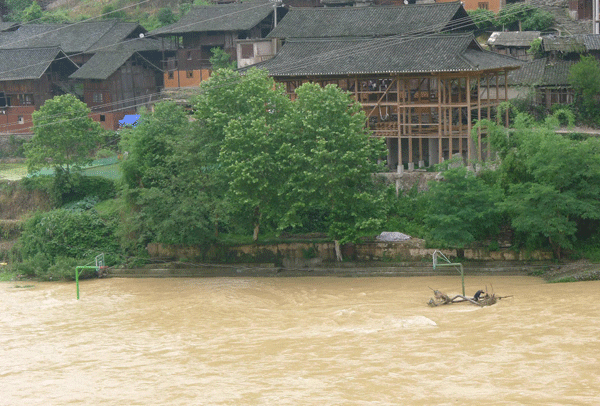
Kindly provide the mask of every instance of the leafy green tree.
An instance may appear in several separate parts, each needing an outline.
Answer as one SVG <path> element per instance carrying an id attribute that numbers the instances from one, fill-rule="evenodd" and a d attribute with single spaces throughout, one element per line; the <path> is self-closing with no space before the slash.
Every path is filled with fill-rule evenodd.
<path id="1" fill-rule="evenodd" d="M 536 38 L 536 39 L 532 41 L 530 45 L 530 49 L 527 52 L 528 54 L 533 56 L 534 59 L 538 59 L 544 57 L 544 52 L 542 46 L 542 39 L 540 38 Z"/>
<path id="2" fill-rule="evenodd" d="M 494 131 L 495 135 L 490 138 L 493 148 L 500 151 L 501 162 L 499 175 L 500 183 L 505 191 L 505 199 L 499 206 L 509 215 L 512 227 L 522 237 L 529 247 L 538 247 L 548 243 L 560 259 L 563 249 L 571 249 L 574 245 L 578 232 L 600 218 L 600 141 L 592 138 L 580 142 L 556 134 L 557 118 L 547 120 L 545 125 L 535 124 L 525 115 L 519 113 L 515 122 L 515 128 L 507 138 L 508 133 L 504 131 L 504 141 L 500 131 Z"/>
<path id="3" fill-rule="evenodd" d="M 526 31 L 546 31 L 550 29 L 554 24 L 554 16 L 550 12 L 535 8 L 530 10 L 529 15 L 523 20 L 521 28 Z"/>
<path id="4" fill-rule="evenodd" d="M 40 5 L 35 1 L 33 1 L 30 6 L 24 9 L 23 18 L 24 22 L 28 22 L 41 19 L 42 15 L 43 15 L 43 11 Z"/>
<path id="5" fill-rule="evenodd" d="M 586 121 L 591 123 L 600 124 L 600 110 L 598 106 L 600 102 L 600 63 L 592 56 L 582 56 L 580 61 L 571 67 L 569 73 L 569 80 L 576 93 L 576 97 L 575 104 L 582 118 Z"/>
<path id="6" fill-rule="evenodd" d="M 55 24 L 72 22 L 71 18 L 66 10 L 55 10 L 51 11 L 46 11 L 42 14 L 41 21 L 45 23 L 55 23 Z"/>
<path id="7" fill-rule="evenodd" d="M 7 15 L 2 17 L 7 21 L 13 21 L 18 22 L 23 21 L 24 10 L 31 6 L 34 1 L 32 0 L 5 0 L 4 3 L 8 11 Z"/>
<path id="8" fill-rule="evenodd" d="M 202 148 L 196 140 L 187 116 L 182 108 L 171 102 L 163 102 L 155 105 L 155 112 L 144 112 L 136 127 L 123 133 L 121 145 L 122 151 L 127 152 L 127 158 L 121 164 L 126 186 L 125 195 L 136 210 L 134 216 L 124 227 L 135 230 L 141 245 L 151 241 L 178 244 L 196 244 L 213 240 L 213 218 L 217 199 L 212 199 L 206 164 L 203 158 Z"/>
<path id="9" fill-rule="evenodd" d="M 99 124 L 89 117 L 90 109 L 73 95 L 68 94 L 55 97 L 45 102 L 40 109 L 32 114 L 34 135 L 30 142 L 25 145 L 25 151 L 27 166 L 30 173 L 34 172 L 45 167 L 52 167 L 55 174 L 55 186 L 59 191 L 68 189 L 71 182 L 71 173 L 92 162 L 91 152 L 97 145 L 102 130 Z"/>
<path id="10" fill-rule="evenodd" d="M 223 48 L 215 47 L 211 49 L 212 56 L 209 59 L 209 61 L 213 69 L 213 70 L 222 69 L 236 69 L 237 65 L 236 60 L 232 61 L 231 55 L 222 49 Z"/>
<path id="11" fill-rule="evenodd" d="M 522 31 L 522 23 L 531 13 L 531 6 L 527 4 L 523 3 L 512 3 L 514 4 L 509 4 L 502 8 L 497 15 L 497 21 L 500 26 L 507 30 L 515 30 Z"/>
<path id="12" fill-rule="evenodd" d="M 116 19 L 114 18 L 122 19 L 126 19 L 127 17 L 127 13 L 123 10 L 118 10 L 116 6 L 111 4 L 107 4 L 102 7 L 101 14 L 103 19 Z"/>
<path id="13" fill-rule="evenodd" d="M 167 25 L 172 24 L 177 21 L 177 16 L 172 12 L 171 8 L 166 7 L 162 7 L 157 14 L 157 18 L 158 20 L 161 24 L 163 26 Z"/>
<path id="14" fill-rule="evenodd" d="M 282 134 L 277 131 L 279 121 L 291 103 L 280 86 L 276 86 L 273 80 L 264 71 L 250 70 L 243 76 L 231 70 L 222 69 L 215 72 L 212 77 L 201 85 L 201 96 L 197 98 L 195 105 L 195 116 L 197 123 L 207 142 L 203 148 L 207 155 L 207 161 L 217 163 L 228 190 L 227 195 L 235 209 L 252 213 L 253 235 L 257 241 L 262 222 L 270 219 L 276 214 L 278 187 L 282 180 L 280 168 L 283 164 L 278 160 L 277 153 L 280 143 L 277 138 Z"/>
<path id="15" fill-rule="evenodd" d="M 38 212 L 26 221 L 19 242 L 21 252 L 25 260 L 30 259 L 39 254 L 44 254 L 49 261 L 48 266 L 54 263 L 56 257 L 65 257 L 81 259 L 93 259 L 95 255 L 104 252 L 108 254 L 117 254 L 119 250 L 117 242 L 113 236 L 117 224 L 114 219 L 101 216 L 93 209 L 83 210 L 77 208 L 73 209 L 58 209 L 47 212 Z M 110 255 L 113 261 L 116 255 Z"/>
<path id="16" fill-rule="evenodd" d="M 480 241 L 498 232 L 502 219 L 502 215 L 497 205 L 502 199 L 502 190 L 495 184 L 488 184 L 480 177 L 463 167 L 449 169 L 443 173 L 444 180 L 437 182 L 431 182 L 430 189 L 426 194 L 427 202 L 427 213 L 425 217 L 425 225 L 429 232 L 432 239 L 436 241 L 442 241 L 453 247 L 462 248 L 476 241 Z"/>
<path id="17" fill-rule="evenodd" d="M 281 193 L 286 198 L 285 211 L 282 217 L 282 227 L 299 225 L 302 221 L 301 214 L 311 207 L 319 207 L 328 211 L 326 223 L 329 236 L 336 242 L 337 254 L 341 261 L 339 245 L 356 240 L 360 230 L 373 229 L 380 225 L 384 216 L 384 195 L 375 182 L 372 174 L 383 171 L 376 161 L 385 154 L 385 148 L 381 140 L 372 138 L 365 128 L 365 115 L 360 104 L 354 101 L 350 94 L 333 85 L 322 87 L 316 84 L 305 84 L 296 90 L 297 97 L 289 113 L 283 120 L 281 129 L 285 132 L 286 138 L 281 144 L 279 154 L 286 180 Z"/>
<path id="18" fill-rule="evenodd" d="M 482 9 L 479 8 L 474 10 L 468 10 L 467 12 L 474 22 L 478 30 L 483 31 L 489 29 L 494 26 L 495 22 L 495 17 L 496 17 L 494 12 L 490 10 Z"/>

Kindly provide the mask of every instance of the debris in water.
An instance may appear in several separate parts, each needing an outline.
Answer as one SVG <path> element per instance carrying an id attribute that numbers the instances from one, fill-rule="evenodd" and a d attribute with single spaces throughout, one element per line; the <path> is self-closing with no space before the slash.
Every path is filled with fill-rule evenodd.
<path id="1" fill-rule="evenodd" d="M 511 297 L 513 296 L 496 296 L 495 293 L 487 293 L 487 286 L 485 290 L 478 290 L 472 298 L 467 297 L 463 295 L 457 295 L 451 298 L 446 294 L 438 290 L 430 288 L 434 293 L 434 298 L 429 299 L 428 305 L 432 307 L 464 302 L 468 302 L 481 307 L 493 305 L 499 300 L 503 298 Z"/>

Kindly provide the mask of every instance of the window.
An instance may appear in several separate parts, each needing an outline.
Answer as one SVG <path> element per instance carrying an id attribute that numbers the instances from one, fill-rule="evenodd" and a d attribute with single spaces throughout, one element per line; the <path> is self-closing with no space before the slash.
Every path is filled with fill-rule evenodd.
<path id="1" fill-rule="evenodd" d="M 105 115 L 100 115 L 100 120 L 101 122 L 105 122 L 106 120 L 106 119 Z"/>
<path id="2" fill-rule="evenodd" d="M 189 70 L 187 71 L 186 72 L 186 78 L 193 78 L 193 70 Z"/>
<path id="3" fill-rule="evenodd" d="M 94 92 L 92 96 L 92 101 L 95 103 L 102 103 L 103 101 L 103 94 L 100 92 Z"/>
<path id="4" fill-rule="evenodd" d="M 33 95 L 31 94 L 20 94 L 18 95 L 19 99 L 19 104 L 22 105 L 33 105 Z"/>
<path id="5" fill-rule="evenodd" d="M 487 2 L 479 2 L 478 4 L 478 8 L 481 9 L 488 10 L 489 8 L 489 3 Z"/>
<path id="6" fill-rule="evenodd" d="M 18 124 L 24 124 L 24 117 L 19 115 L 18 118 Z"/>
<path id="7" fill-rule="evenodd" d="M 192 53 L 191 51 L 187 51 L 187 60 L 192 60 Z"/>
<path id="8" fill-rule="evenodd" d="M 174 79 L 174 73 L 173 71 L 169 71 L 168 74 L 168 79 Z"/>
<path id="9" fill-rule="evenodd" d="M 253 44 L 241 44 L 241 57 L 242 59 L 246 59 L 253 58 L 254 56 L 254 49 Z"/>

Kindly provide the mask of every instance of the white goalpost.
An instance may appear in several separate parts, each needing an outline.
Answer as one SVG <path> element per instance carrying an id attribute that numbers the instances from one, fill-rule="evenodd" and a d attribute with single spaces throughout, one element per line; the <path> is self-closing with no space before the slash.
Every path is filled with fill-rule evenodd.
<path id="1" fill-rule="evenodd" d="M 462 295 L 465 296 L 464 272 L 462 263 L 452 263 L 443 253 L 436 249 L 432 255 L 433 257 L 433 271 L 436 267 L 445 266 L 450 266 L 455 268 L 459 272 L 461 276 L 462 288 Z M 442 258 L 443 262 L 439 263 L 438 258 Z"/>

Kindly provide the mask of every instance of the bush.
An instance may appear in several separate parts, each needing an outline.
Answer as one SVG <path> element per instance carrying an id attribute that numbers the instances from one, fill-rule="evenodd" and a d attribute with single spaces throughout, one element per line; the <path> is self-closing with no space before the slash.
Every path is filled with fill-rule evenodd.
<path id="1" fill-rule="evenodd" d="M 23 275 L 29 277 L 33 277 L 47 273 L 48 270 L 51 265 L 51 262 L 46 254 L 41 252 L 38 252 L 30 258 L 20 263 L 16 263 L 13 267 L 17 274 Z"/>
<path id="2" fill-rule="evenodd" d="M 65 257 L 89 260 L 101 252 L 115 254 L 119 252 L 118 244 L 114 236 L 117 224 L 114 219 L 101 217 L 95 210 L 74 210 L 58 209 L 45 213 L 37 213 L 26 221 L 21 237 L 19 241 L 22 256 L 26 260 L 32 259 L 41 254 L 45 255 L 50 263 L 54 263 L 56 258 Z M 112 262 L 116 261 L 115 255 L 111 255 Z"/>
<path id="3" fill-rule="evenodd" d="M 41 280 L 74 280 L 75 278 L 76 267 L 81 265 L 81 261 L 74 258 L 64 257 L 56 257 L 54 265 L 50 266 L 46 273 L 38 276 Z M 96 276 L 96 271 L 93 269 L 82 269 L 80 272 L 79 279 L 91 278 Z"/>
<path id="4" fill-rule="evenodd" d="M 55 206 L 58 207 L 92 197 L 96 198 L 100 201 L 113 198 L 116 194 L 116 185 L 114 181 L 100 176 L 86 176 L 79 174 L 72 174 L 68 177 L 59 172 L 56 177 L 52 175 L 37 175 L 29 178 L 25 178 L 22 183 L 25 190 L 39 190 L 48 194 L 51 198 Z"/>

